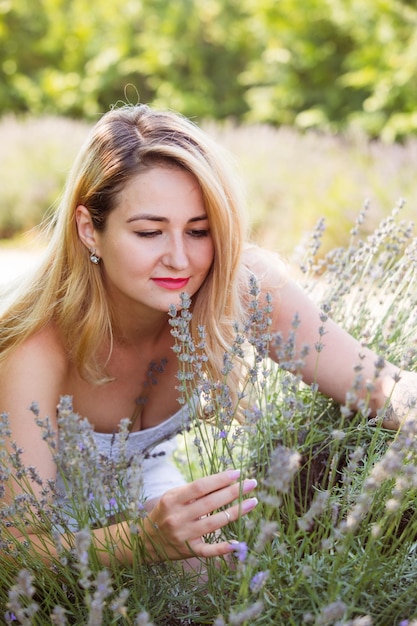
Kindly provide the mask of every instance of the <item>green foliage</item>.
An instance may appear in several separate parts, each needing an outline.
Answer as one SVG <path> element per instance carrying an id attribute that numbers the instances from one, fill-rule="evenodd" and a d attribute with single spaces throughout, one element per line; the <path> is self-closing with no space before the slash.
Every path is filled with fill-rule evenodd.
<path id="1" fill-rule="evenodd" d="M 94 6 L 87 0 L 0 0 L 0 113 L 11 112 L 52 113 L 93 119 L 118 100 L 127 97 L 172 108 L 192 117 L 222 119 L 230 117 L 236 120 L 335 130 L 356 127 L 389 141 L 403 138 L 417 130 L 417 9 L 414 3 L 406 0 L 281 0 L 177 0 L 107 1 Z"/>
<path id="2" fill-rule="evenodd" d="M 251 107 L 250 118 L 282 124 L 295 124 L 301 128 L 317 127 L 338 130 L 348 127 L 359 127 L 371 135 L 380 135 L 389 141 L 416 131 L 417 125 L 416 109 L 417 77 L 417 10 L 411 3 L 398 0 L 312 0 L 302 5 L 295 0 L 264 0 L 259 5 L 260 26 L 265 44 L 262 57 L 252 61 L 247 79 L 248 90 L 247 97 Z"/>
<path id="3" fill-rule="evenodd" d="M 110 0 L 94 8 L 85 0 L 39 0 L 33 3 L 19 0 L 13 3 L 3 2 L 2 26 L 0 32 L 0 64 L 3 68 L 4 78 L 0 91 L 0 111 L 60 112 L 64 115 L 94 117 L 107 109 L 111 103 L 125 97 L 125 87 L 131 83 L 134 87 L 127 93 L 135 100 L 159 102 L 190 115 L 209 116 L 214 110 L 217 116 L 239 115 L 246 110 L 241 87 L 229 77 L 239 75 L 248 59 L 252 48 L 246 20 L 242 20 L 241 4 L 233 0 L 225 4 L 217 0 L 206 3 L 196 3 L 191 0 L 168 3 L 164 0 L 120 3 Z"/>

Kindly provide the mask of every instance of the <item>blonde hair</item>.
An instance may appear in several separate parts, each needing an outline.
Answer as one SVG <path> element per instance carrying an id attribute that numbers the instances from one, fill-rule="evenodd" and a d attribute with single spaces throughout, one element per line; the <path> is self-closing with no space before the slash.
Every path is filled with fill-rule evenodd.
<path id="1" fill-rule="evenodd" d="M 195 176 L 202 190 L 215 251 L 213 265 L 204 283 L 193 300 L 193 335 L 198 326 L 205 327 L 208 368 L 216 379 L 220 376 L 224 353 L 233 341 L 233 323 L 243 321 L 241 254 L 246 232 L 239 186 L 219 146 L 191 121 L 173 112 L 155 110 L 145 105 L 116 107 L 103 116 L 95 126 L 73 165 L 60 203 L 50 224 L 51 239 L 42 264 L 30 284 L 17 297 L 1 318 L 0 345 L 0 363 L 28 337 L 51 322 L 55 324 L 69 356 L 85 379 L 98 383 L 106 381 L 105 365 L 96 356 L 104 337 L 111 343 L 113 330 L 112 317 L 99 267 L 90 263 L 87 250 L 78 237 L 75 215 L 78 204 L 87 207 L 96 230 L 105 230 L 109 213 L 116 207 L 118 193 L 130 179 L 145 168 L 164 163 L 184 168 Z"/>

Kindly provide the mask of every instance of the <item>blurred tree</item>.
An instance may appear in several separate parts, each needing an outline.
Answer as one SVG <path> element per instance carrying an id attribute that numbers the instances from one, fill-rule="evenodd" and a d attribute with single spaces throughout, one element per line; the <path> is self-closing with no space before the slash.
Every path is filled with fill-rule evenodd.
<path id="1" fill-rule="evenodd" d="M 258 49 L 258 45 L 250 35 L 250 16 L 241 0 L 207 0 L 203 2 L 188 0 L 167 4 L 166 0 L 144 0 L 144 14 L 148 17 L 146 26 L 137 36 L 136 47 L 142 74 L 146 76 L 156 103 L 176 109 L 187 115 L 221 118 L 230 116 L 240 118 L 248 109 L 244 97 L 244 88 L 237 79 Z"/>
<path id="2" fill-rule="evenodd" d="M 115 0 L 92 4 L 86 0 L 0 0 L 0 112 L 56 113 L 93 119 L 119 99 L 137 100 L 175 109 L 189 116 L 295 125 L 302 129 L 314 127 L 339 131 L 352 126 L 391 141 L 417 131 L 417 7 L 414 0 L 303 0 L 194 0 L 126 0 L 121 3 Z"/>
<path id="3" fill-rule="evenodd" d="M 417 130 L 417 9 L 413 0 L 308 0 L 301 5 L 297 0 L 258 0 L 256 13 L 257 29 L 265 45 L 260 57 L 251 61 L 244 76 L 249 113 L 246 119 L 277 124 L 294 124 L 301 128 L 318 127 L 337 131 L 354 126 L 359 127 L 371 135 L 381 134 L 384 139 L 393 140 Z"/>
<path id="4" fill-rule="evenodd" d="M 223 117 L 240 116 L 247 110 L 243 88 L 236 79 L 254 54 L 252 40 L 248 35 L 249 21 L 239 0 L 209 0 L 203 3 L 185 0 L 170 3 L 165 0 L 128 0 L 122 3 L 111 0 L 92 6 L 87 0 L 14 0 L 0 0 L 0 65 L 2 72 L 0 87 L 0 111 L 30 111 L 34 113 L 56 112 L 73 116 L 93 117 L 119 99 L 123 99 L 126 85 L 134 85 L 127 95 L 143 102 L 150 100 L 179 110 L 188 115 Z"/>
<path id="5" fill-rule="evenodd" d="M 334 18 L 346 32 L 353 32 L 355 45 L 345 64 L 345 70 L 339 82 L 341 88 L 352 90 L 359 96 L 361 107 L 352 107 L 347 118 L 347 122 L 357 124 L 372 135 L 380 134 L 382 138 L 390 141 L 417 131 L 417 4 L 412 0 L 375 0 L 371 1 L 351 0 L 348 4 L 339 0 L 337 10 L 333 11 Z"/>

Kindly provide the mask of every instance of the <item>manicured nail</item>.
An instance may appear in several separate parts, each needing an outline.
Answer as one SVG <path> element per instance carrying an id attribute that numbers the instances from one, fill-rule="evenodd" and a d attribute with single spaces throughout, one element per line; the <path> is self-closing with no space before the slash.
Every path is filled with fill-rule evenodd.
<path id="1" fill-rule="evenodd" d="M 258 503 L 258 499 L 255 497 L 251 498 L 250 498 L 243 501 L 241 507 L 241 511 L 243 514 L 248 512 L 252 510 Z"/>
<path id="2" fill-rule="evenodd" d="M 231 480 L 236 480 L 240 477 L 241 471 L 240 469 L 230 469 L 232 470 L 228 470 L 228 475 Z"/>
<path id="3" fill-rule="evenodd" d="M 242 492 L 245 493 L 249 492 L 257 486 L 257 480 L 255 479 L 246 479 L 243 483 L 242 488 Z"/>

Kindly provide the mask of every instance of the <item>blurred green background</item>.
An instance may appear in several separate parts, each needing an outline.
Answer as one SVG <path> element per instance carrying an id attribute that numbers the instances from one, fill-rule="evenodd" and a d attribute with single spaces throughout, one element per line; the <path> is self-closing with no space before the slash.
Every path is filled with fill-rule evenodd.
<path id="1" fill-rule="evenodd" d="M 254 238 L 287 254 L 322 215 L 328 220 L 324 247 L 342 244 L 366 197 L 371 201 L 369 228 L 403 196 L 407 199 L 404 215 L 411 218 L 416 211 L 417 95 L 417 8 L 415 0 L 151 0 L 108 0 L 96 3 L 85 0 L 0 0 L 0 238 L 12 237 L 33 227 L 56 201 L 73 157 L 92 123 L 117 101 L 144 102 L 174 109 L 196 120 L 234 153 L 245 184 Z"/>

